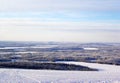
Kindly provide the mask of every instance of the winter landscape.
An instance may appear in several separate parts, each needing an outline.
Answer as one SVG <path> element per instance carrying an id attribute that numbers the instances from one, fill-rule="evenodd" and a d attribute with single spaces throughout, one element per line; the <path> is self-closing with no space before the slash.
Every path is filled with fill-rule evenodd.
<path id="1" fill-rule="evenodd" d="M 119 62 L 120 54 L 119 56 L 120 44 L 118 43 L 72 43 L 66 42 L 68 43 L 54 42 L 9 42 L 1 41 L 0 44 L 0 82 L 3 83 L 120 83 L 120 60 Z M 41 64 L 45 65 L 39 67 L 39 65 L 43 65 Z M 55 64 L 51 66 L 54 62 Z M 81 68 L 86 67 L 83 69 Z M 62 65 L 62 66 L 59 65 L 63 64 Z M 76 66 L 78 67 L 73 67 Z"/>
<path id="2" fill-rule="evenodd" d="M 120 83 L 120 66 L 111 65 L 99 64 L 93 63 L 77 62 L 64 62 L 62 63 L 74 64 L 88 66 L 92 68 L 96 68 L 100 70 L 98 71 L 67 71 L 45 70 L 35 70 L 19 69 L 5 69 L 1 68 L 0 71 L 0 82 L 3 83 Z"/>
<path id="3" fill-rule="evenodd" d="M 120 83 L 120 0 L 0 0 L 0 83 Z"/>

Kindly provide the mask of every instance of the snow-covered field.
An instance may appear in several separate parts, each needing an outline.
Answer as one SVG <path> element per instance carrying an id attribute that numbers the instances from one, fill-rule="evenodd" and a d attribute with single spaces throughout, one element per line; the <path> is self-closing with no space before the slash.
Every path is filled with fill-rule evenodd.
<path id="1" fill-rule="evenodd" d="M 98 71 L 63 71 L 47 70 L 35 70 L 19 69 L 5 69 L 1 68 L 0 71 L 0 83 L 120 83 L 120 66 L 110 65 L 99 64 L 93 63 L 76 62 L 65 62 L 63 63 L 74 64 L 88 66 L 92 68 L 96 68 L 100 70 Z"/>
<path id="2" fill-rule="evenodd" d="M 100 50 L 97 48 L 82 48 L 85 50 Z"/>

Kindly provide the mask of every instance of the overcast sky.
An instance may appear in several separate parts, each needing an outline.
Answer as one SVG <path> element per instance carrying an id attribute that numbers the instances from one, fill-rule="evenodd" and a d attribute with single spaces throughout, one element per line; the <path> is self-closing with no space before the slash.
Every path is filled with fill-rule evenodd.
<path id="1" fill-rule="evenodd" d="M 50 41 L 79 42 L 120 42 L 120 0 L 0 0 L 0 40 L 19 41 Z"/>

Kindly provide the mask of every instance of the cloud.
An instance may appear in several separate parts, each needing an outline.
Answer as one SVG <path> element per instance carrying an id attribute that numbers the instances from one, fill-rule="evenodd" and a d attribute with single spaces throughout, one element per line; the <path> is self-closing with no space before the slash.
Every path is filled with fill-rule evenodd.
<path id="1" fill-rule="evenodd" d="M 118 23 L 110 22 L 88 22 L 90 21 L 86 22 L 88 21 L 84 22 L 59 22 L 51 21 L 53 22 L 49 21 L 45 22 L 47 21 L 41 21 L 35 18 L 2 18 L 4 19 L 0 19 L 0 27 L 3 28 L 7 28 L 9 29 L 10 27 L 17 28 L 22 28 L 24 29 L 29 28 L 27 29 L 31 28 L 36 29 L 47 30 L 51 30 L 66 31 L 74 31 L 87 30 L 85 31 L 90 30 L 120 30 L 119 26 L 120 27 L 119 21 Z"/>
<path id="2" fill-rule="evenodd" d="M 120 38 L 120 15 L 119 17 L 120 11 L 120 0 L 0 0 L 0 39 L 3 40 L 18 40 L 43 41 L 67 41 L 88 42 L 120 42 L 118 39 Z"/>
<path id="3" fill-rule="evenodd" d="M 10 27 L 12 28 L 7 29 L 9 28 L 5 29 L 4 27 L 3 30 L 0 30 L 0 39 L 5 40 L 23 41 L 60 41 L 69 42 L 67 41 L 72 42 L 120 42 L 118 39 L 120 38 L 120 36 L 119 32 L 113 32 L 115 31 L 111 32 L 107 31 L 108 32 L 98 31 L 93 31 L 95 30 L 91 31 L 87 32 L 88 31 L 82 31 L 82 32 L 80 31 L 76 32 L 72 31 L 74 32 L 69 31 L 65 32 L 67 31 L 61 31 L 47 30 L 33 29 L 35 28 L 30 29 L 32 28 L 25 29 L 21 28 L 23 29 L 19 28 L 14 28 Z"/>
<path id="4" fill-rule="evenodd" d="M 63 11 L 120 11 L 120 1 L 118 0 L 14 0 L 16 1 L 10 0 L 0 0 L 0 11 L 3 12 L 11 12 L 9 11 L 20 12 L 18 11 L 22 12 L 25 11 L 23 12 L 30 11 L 38 11 L 36 12 L 43 11 L 58 11 L 56 12 Z"/>

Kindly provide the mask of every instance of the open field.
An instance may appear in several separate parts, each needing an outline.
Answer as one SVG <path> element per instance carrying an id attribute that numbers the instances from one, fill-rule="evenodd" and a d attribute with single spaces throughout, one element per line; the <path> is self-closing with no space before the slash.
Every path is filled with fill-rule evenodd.
<path id="1" fill-rule="evenodd" d="M 87 66 L 91 68 L 96 68 L 100 70 L 98 71 L 64 71 L 48 70 L 36 70 L 20 69 L 0 69 L 0 82 L 3 83 L 120 83 L 120 66 L 111 65 L 99 64 L 93 63 L 77 62 L 60 62 L 63 63 L 74 64 Z"/>

